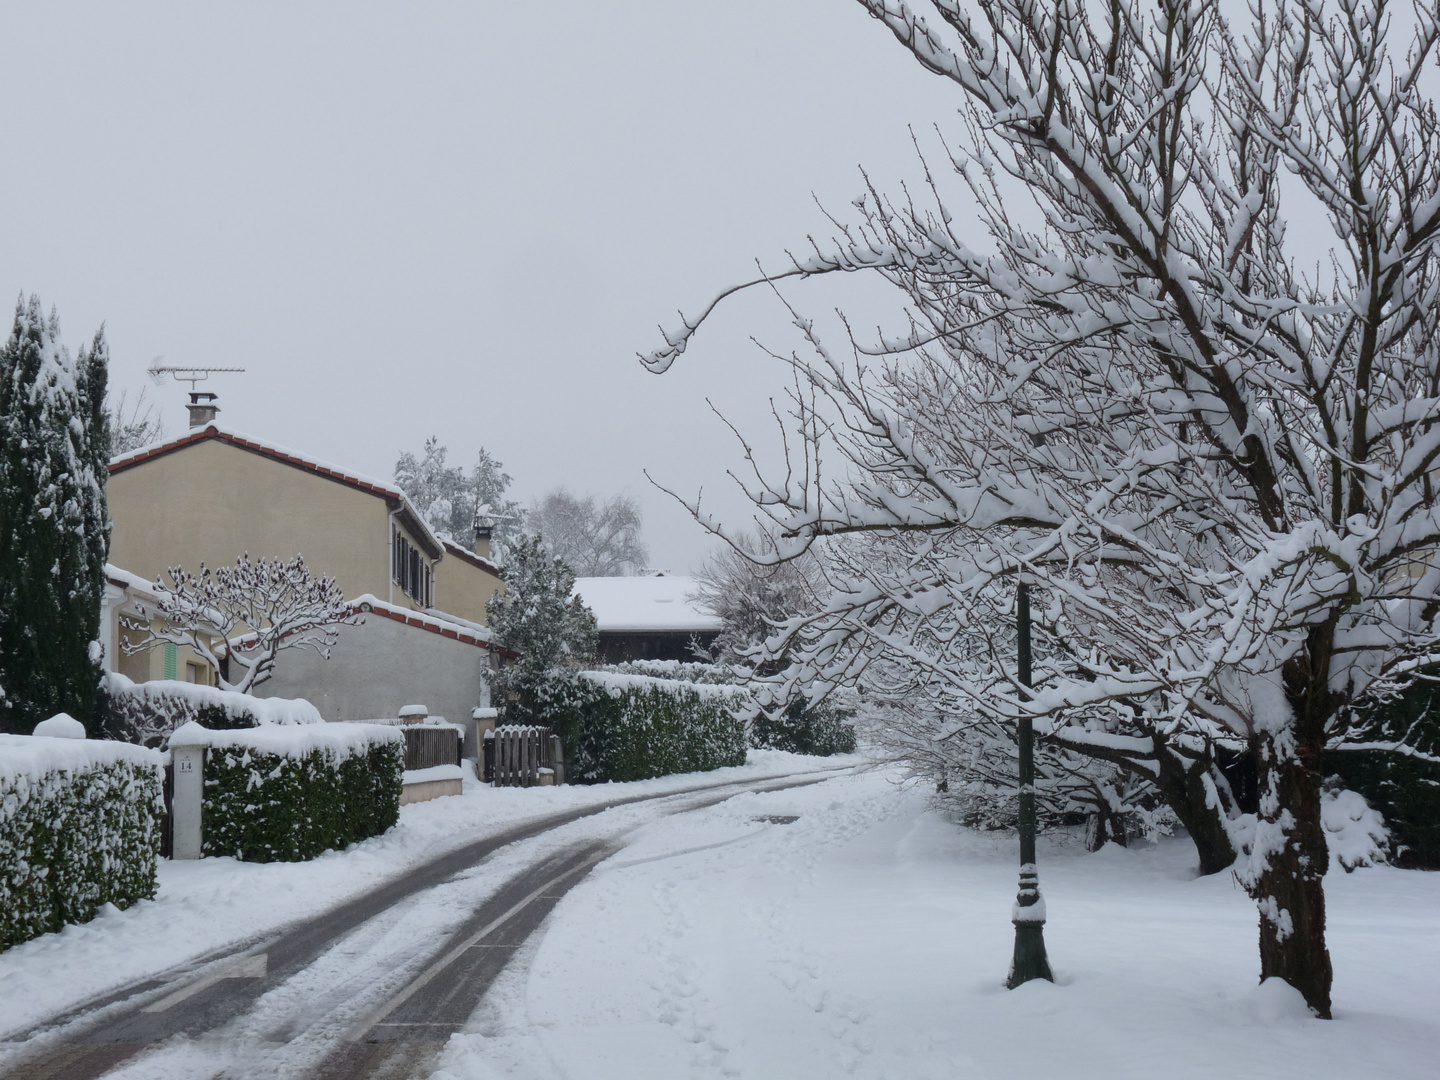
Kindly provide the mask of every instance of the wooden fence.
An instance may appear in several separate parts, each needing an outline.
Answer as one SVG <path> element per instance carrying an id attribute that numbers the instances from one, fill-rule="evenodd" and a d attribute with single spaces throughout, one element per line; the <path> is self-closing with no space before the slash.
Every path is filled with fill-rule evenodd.
<path id="1" fill-rule="evenodd" d="M 410 725 L 402 728 L 405 739 L 405 756 L 404 767 L 407 771 L 424 769 L 440 765 L 456 765 L 460 763 L 462 732 L 453 726 Z"/>
<path id="2" fill-rule="evenodd" d="M 556 766 L 556 745 L 559 739 L 553 738 L 549 727 L 537 726 L 506 725 L 485 733 L 485 778 L 497 786 L 531 786 L 540 783 L 540 769 L 551 770 L 552 774 L 559 772 Z M 557 774 L 555 781 L 561 780 Z"/>

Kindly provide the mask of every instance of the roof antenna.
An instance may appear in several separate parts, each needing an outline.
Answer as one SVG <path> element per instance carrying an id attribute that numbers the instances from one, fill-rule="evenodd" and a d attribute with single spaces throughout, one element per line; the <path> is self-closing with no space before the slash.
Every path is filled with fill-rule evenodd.
<path id="1" fill-rule="evenodd" d="M 231 367 L 197 367 L 161 366 L 162 356 L 157 356 L 146 371 L 156 386 L 161 385 L 168 373 L 177 381 L 190 383 L 191 389 L 189 393 L 190 401 L 187 407 L 189 411 L 191 428 L 203 427 L 214 420 L 220 410 L 215 403 L 217 395 L 210 392 L 200 392 L 196 390 L 196 383 L 206 381 L 212 373 L 243 373 L 245 368 Z"/>

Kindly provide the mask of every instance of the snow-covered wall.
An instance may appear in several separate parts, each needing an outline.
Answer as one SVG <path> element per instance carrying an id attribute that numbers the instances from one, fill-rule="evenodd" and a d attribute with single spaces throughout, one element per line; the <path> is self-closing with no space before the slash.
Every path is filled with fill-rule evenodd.
<path id="1" fill-rule="evenodd" d="M 357 721 L 397 715 L 403 705 L 426 704 L 430 716 L 440 716 L 458 724 L 472 724 L 471 711 L 482 703 L 490 662 L 487 650 L 416 626 L 408 626 L 370 611 L 362 625 L 342 627 L 329 661 L 307 650 L 290 650 L 280 655 L 273 677 L 253 691 L 260 697 L 306 697 L 327 721 Z"/>

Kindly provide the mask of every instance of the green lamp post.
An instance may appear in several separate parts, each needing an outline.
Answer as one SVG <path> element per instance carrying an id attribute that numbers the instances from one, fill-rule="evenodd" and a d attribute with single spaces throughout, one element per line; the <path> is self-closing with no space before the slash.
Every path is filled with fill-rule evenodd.
<path id="1" fill-rule="evenodd" d="M 1033 719 L 1023 714 L 1018 722 L 1020 868 L 1018 893 L 1012 915 L 1015 932 L 1014 954 L 1006 985 L 1010 990 L 1033 979 L 1053 980 L 1044 943 L 1045 906 L 1039 890 L 1036 860 L 1036 823 Z M 1028 689 L 1032 685 L 1031 626 L 1028 583 L 1019 583 L 1017 598 L 1018 674 L 1021 684 Z"/>

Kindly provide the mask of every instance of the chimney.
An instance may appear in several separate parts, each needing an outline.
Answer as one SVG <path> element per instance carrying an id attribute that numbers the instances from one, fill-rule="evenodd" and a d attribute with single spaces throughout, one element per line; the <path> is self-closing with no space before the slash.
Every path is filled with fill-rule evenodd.
<path id="1" fill-rule="evenodd" d="M 491 553 L 491 540 L 495 523 L 494 519 L 490 514 L 488 505 L 482 504 L 477 507 L 473 522 L 475 553 L 482 558 L 489 560 Z"/>
<path id="2" fill-rule="evenodd" d="M 208 392 L 190 392 L 190 401 L 187 407 L 189 414 L 189 428 L 201 428 L 214 421 L 219 411 L 218 407 L 215 403 L 218 395 Z"/>

